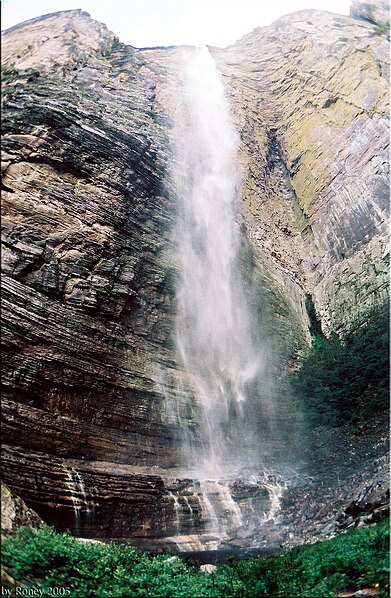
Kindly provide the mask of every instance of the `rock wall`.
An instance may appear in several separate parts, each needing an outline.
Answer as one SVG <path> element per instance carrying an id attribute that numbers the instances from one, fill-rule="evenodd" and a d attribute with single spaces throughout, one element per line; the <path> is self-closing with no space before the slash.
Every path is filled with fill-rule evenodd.
<path id="1" fill-rule="evenodd" d="M 170 207 L 161 183 L 166 163 L 166 136 L 161 126 L 153 121 L 151 90 L 136 78 L 140 66 L 133 50 L 112 51 L 109 60 L 101 53 L 102 39 L 89 57 L 89 64 L 74 68 L 80 56 L 91 50 L 81 43 L 59 74 L 56 62 L 39 71 L 18 71 L 13 66 L 6 72 L 4 125 L 3 288 L 5 326 L 5 412 L 18 444 L 45 451 L 51 434 L 51 453 L 140 463 L 172 458 L 173 433 L 161 420 L 159 405 L 162 401 L 153 381 L 153 359 L 160 351 L 168 361 L 172 358 L 169 331 L 172 324 L 172 291 L 168 280 L 170 267 L 162 259 L 162 248 L 169 243 Z M 80 36 L 80 29 L 90 25 L 94 34 L 97 24 L 82 13 L 71 11 L 27 26 L 28 36 L 32 27 L 49 29 L 58 43 L 61 27 Z M 36 54 L 33 43 L 30 58 L 25 53 L 23 63 L 35 64 Z M 100 26 L 111 45 L 116 41 Z M 20 41 L 19 29 L 8 34 Z"/>
<path id="2" fill-rule="evenodd" d="M 82 11 L 68 11 L 43 17 L 12 28 L 3 35 L 3 317 L 3 425 L 5 482 L 49 522 L 63 520 L 64 525 L 95 537 L 121 537 L 123 521 L 130 518 L 126 535 L 173 534 L 177 515 L 163 469 L 180 464 L 180 429 L 172 406 L 196 419 L 187 394 L 188 383 L 176 360 L 172 340 L 176 270 L 173 230 L 176 206 L 169 175 L 170 127 L 174 115 L 179 49 L 141 51 L 119 43 L 116 37 Z M 243 174 L 237 221 L 243 232 L 243 260 L 251 301 L 264 327 L 265 340 L 276 357 L 270 368 L 279 373 L 294 366 L 310 341 L 304 294 L 312 293 L 325 331 L 343 332 L 383 301 L 386 292 L 384 235 L 386 202 L 387 42 L 370 24 L 313 10 L 284 17 L 268 28 L 258 29 L 225 50 L 211 49 L 224 75 L 241 141 L 240 161 Z M 79 471 L 85 480 L 87 504 L 77 476 Z M 89 515 L 88 499 L 98 506 L 93 517 Z M 114 528 L 107 523 L 116 511 L 118 515 Z"/>
<path id="3" fill-rule="evenodd" d="M 28 507 L 18 496 L 14 495 L 8 487 L 1 481 L 1 535 L 14 534 L 20 526 L 39 527 L 43 525 L 43 522 L 33 510 Z"/>
<path id="4" fill-rule="evenodd" d="M 382 32 L 387 34 L 387 28 L 388 30 L 388 39 L 389 37 L 390 13 L 390 4 L 385 0 L 353 0 L 350 9 L 350 16 L 367 21 L 380 27 Z M 379 29 L 375 30 L 379 33 Z"/>
<path id="5" fill-rule="evenodd" d="M 269 27 L 256 29 L 228 49 L 212 51 L 229 81 L 230 94 L 243 140 L 243 157 L 245 176 L 242 195 L 248 225 L 253 242 L 287 270 L 313 297 L 325 334 L 335 331 L 341 334 L 365 321 L 369 312 L 388 300 L 388 269 L 387 230 L 389 191 L 388 172 L 389 82 L 389 42 L 373 24 L 351 18 L 318 11 L 303 11 L 281 18 Z"/>

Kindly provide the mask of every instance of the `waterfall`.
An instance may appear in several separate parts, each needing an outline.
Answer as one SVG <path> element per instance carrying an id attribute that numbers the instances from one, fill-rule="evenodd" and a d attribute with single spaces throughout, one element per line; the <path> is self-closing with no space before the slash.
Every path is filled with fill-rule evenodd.
<path id="1" fill-rule="evenodd" d="M 236 219 L 240 180 L 239 161 L 239 137 L 234 127 L 221 76 L 208 49 L 185 48 L 182 55 L 173 132 L 174 154 L 172 173 L 178 204 L 178 218 L 174 233 L 179 271 L 176 292 L 175 346 L 183 374 L 176 386 L 167 378 L 157 373 L 156 378 L 166 402 L 166 417 L 178 425 L 182 435 L 182 467 L 186 477 L 186 488 L 170 490 L 167 498 L 172 512 L 172 540 L 179 549 L 216 549 L 226 541 L 258 542 L 256 530 L 271 521 L 276 521 L 285 484 L 278 470 L 277 449 L 282 443 L 265 363 L 268 353 L 261 333 L 258 316 L 252 309 L 251 260 L 246 261 L 245 239 Z"/>
<path id="2" fill-rule="evenodd" d="M 235 204 L 239 182 L 237 153 L 239 140 L 233 125 L 220 74 L 212 57 L 207 49 L 188 49 L 184 51 L 183 88 L 179 98 L 174 130 L 175 154 L 174 178 L 179 204 L 178 226 L 176 230 L 180 275 L 177 291 L 176 346 L 178 354 L 193 390 L 195 403 L 200 412 L 201 424 L 197 435 L 191 434 L 186 421 L 181 422 L 184 429 L 186 457 L 189 465 L 197 470 L 197 477 L 219 479 L 235 466 L 243 465 L 256 444 L 254 437 L 255 421 L 262 410 L 264 420 L 270 419 L 270 407 L 257 392 L 262 371 L 262 352 L 255 325 L 252 321 L 239 269 L 240 239 L 239 228 L 235 221 Z"/>
<path id="3" fill-rule="evenodd" d="M 66 475 L 66 480 L 65 482 L 71 498 L 74 513 L 75 523 L 75 530 L 76 534 L 79 534 L 81 530 L 81 514 L 85 514 L 85 520 L 88 521 L 93 514 L 94 509 L 93 502 L 89 500 L 83 478 L 80 472 L 73 467 L 69 468 L 64 465 L 63 467 Z"/>

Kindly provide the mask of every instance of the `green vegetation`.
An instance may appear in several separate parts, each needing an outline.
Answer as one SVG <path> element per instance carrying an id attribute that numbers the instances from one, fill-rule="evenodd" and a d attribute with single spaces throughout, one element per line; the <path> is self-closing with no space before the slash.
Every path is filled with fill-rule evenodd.
<path id="1" fill-rule="evenodd" d="M 174 556 L 152 556 L 138 552 L 129 545 L 85 543 L 78 541 L 69 534 L 58 534 L 51 528 L 45 527 L 41 529 L 21 528 L 18 536 L 4 538 L 2 545 L 2 560 L 8 574 L 27 588 L 57 588 L 56 595 L 67 595 L 73 598 L 93 597 L 182 598 L 205 598 L 234 597 L 238 598 L 283 597 L 330 597 L 343 590 L 376 587 L 381 595 L 387 595 L 388 571 L 388 543 L 389 533 L 388 520 L 373 527 L 351 530 L 331 540 L 311 545 L 299 547 L 275 557 L 259 557 L 241 561 L 231 560 L 230 564 L 220 566 L 211 574 L 199 570 L 197 566 Z M 66 590 L 66 594 L 58 592 L 59 587 Z"/>
<path id="2" fill-rule="evenodd" d="M 390 29 L 390 21 L 386 21 L 376 26 L 374 31 L 375 35 L 381 35 L 385 34 L 388 38 L 389 37 Z"/>
<path id="3" fill-rule="evenodd" d="M 20 70 L 10 66 L 5 65 L 1 67 L 1 78 L 4 83 L 20 78 L 25 78 L 28 82 L 35 81 L 40 76 L 40 72 L 38 70 L 31 68 Z"/>
<path id="4" fill-rule="evenodd" d="M 13 67 L 5 65 L 1 67 L 1 74 L 2 80 L 6 81 L 7 80 L 15 77 L 19 75 L 19 71 Z"/>
<path id="5" fill-rule="evenodd" d="M 120 42 L 118 38 L 115 38 L 112 45 L 111 50 L 112 51 L 118 51 L 124 49 L 126 49 L 126 45 L 121 42 Z"/>
<path id="6" fill-rule="evenodd" d="M 311 324 L 311 332 L 313 336 L 313 343 L 293 381 L 293 387 L 298 397 L 302 400 L 305 411 L 311 421 L 324 425 L 338 426 L 349 422 L 355 424 L 372 415 L 388 408 L 389 370 L 389 330 L 388 311 L 385 309 L 373 314 L 365 324 L 347 335 L 343 342 L 333 333 L 328 339 L 323 335 L 310 298 L 308 298 L 307 308 Z"/>

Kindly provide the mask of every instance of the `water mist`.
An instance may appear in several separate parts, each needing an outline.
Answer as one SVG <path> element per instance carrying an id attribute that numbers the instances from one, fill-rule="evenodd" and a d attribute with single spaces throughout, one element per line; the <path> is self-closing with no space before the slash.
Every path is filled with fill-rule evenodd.
<path id="1" fill-rule="evenodd" d="M 183 90 L 179 98 L 174 131 L 176 162 L 174 177 L 179 204 L 179 219 L 176 231 L 180 276 L 177 288 L 177 312 L 175 338 L 178 355 L 193 387 L 194 400 L 199 410 L 200 425 L 196 436 L 186 429 L 187 421 L 181 422 L 185 432 L 184 450 L 189 468 L 197 471 L 197 477 L 216 479 L 252 460 L 258 439 L 254 424 L 257 419 L 255 412 L 263 414 L 265 430 L 272 416 L 272 407 L 265 394 L 260 391 L 263 372 L 263 354 L 258 332 L 250 313 L 239 268 L 240 240 L 239 228 L 235 221 L 235 205 L 239 181 L 237 162 L 239 138 L 234 128 L 222 81 L 212 57 L 207 49 L 190 49 L 183 52 Z"/>

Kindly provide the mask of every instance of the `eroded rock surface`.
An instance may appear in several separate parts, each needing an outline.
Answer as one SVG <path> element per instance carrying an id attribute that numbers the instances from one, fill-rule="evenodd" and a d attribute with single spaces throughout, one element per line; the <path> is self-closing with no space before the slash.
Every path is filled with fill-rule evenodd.
<path id="1" fill-rule="evenodd" d="M 1 533 L 6 535 L 14 533 L 21 526 L 39 527 L 43 525 L 43 522 L 37 514 L 32 509 L 27 506 L 25 502 L 18 497 L 14 495 L 7 485 L 1 482 Z"/>
<path id="2" fill-rule="evenodd" d="M 389 25 L 390 19 L 390 7 L 388 2 L 383 0 L 353 0 L 350 10 L 350 15 L 353 17 L 364 20 L 379 26 Z"/>
<path id="3" fill-rule="evenodd" d="M 3 63 L 19 69 L 35 69 L 50 71 L 65 71 L 75 69 L 81 66 L 95 54 L 105 55 L 110 52 L 114 43 L 119 40 L 109 31 L 105 25 L 91 19 L 89 14 L 81 10 L 71 10 L 58 13 L 52 13 L 26 21 L 9 29 L 2 41 Z"/>
<path id="4" fill-rule="evenodd" d="M 177 268 L 172 230 L 176 208 L 169 170 L 171 125 L 175 110 L 181 49 L 141 51 L 121 44 L 113 34 L 82 11 L 63 11 L 16 26 L 4 34 L 3 139 L 3 398 L 4 477 L 9 486 L 48 521 L 93 537 L 139 538 L 148 541 L 178 533 L 178 505 L 169 493 L 180 493 L 167 469 L 180 464 L 180 422 L 174 413 L 183 412 L 197 424 L 197 413 L 188 396 L 189 383 L 177 362 L 172 339 Z M 385 238 L 388 128 L 387 41 L 371 23 L 315 11 L 302 11 L 279 20 L 269 28 L 258 29 L 225 50 L 211 49 L 224 76 L 241 141 L 240 160 L 243 175 L 237 221 L 243 232 L 243 266 L 247 276 L 251 302 L 265 328 L 265 337 L 276 357 L 269 367 L 278 376 L 295 365 L 310 341 L 304 295 L 312 294 L 325 332 L 337 331 L 342 334 L 384 301 L 387 291 Z M 193 532 L 197 499 L 181 513 L 185 531 Z M 236 485 L 236 501 L 245 501 L 250 488 Z M 198 523 L 208 531 L 208 523 L 200 515 Z M 195 495 L 191 483 L 184 496 Z"/>
<path id="5" fill-rule="evenodd" d="M 303 11 L 281 18 L 269 27 L 256 29 L 228 49 L 213 51 L 219 64 L 229 79 L 229 88 L 243 142 L 243 161 L 246 174 L 243 185 L 243 201 L 247 210 L 248 229 L 255 245 L 274 257 L 312 294 L 326 334 L 335 331 L 341 334 L 364 321 L 372 308 L 386 300 L 388 293 L 388 265 L 387 232 L 389 189 L 388 177 L 389 75 L 389 44 L 385 36 L 376 34 L 375 25 L 347 17 L 316 11 Z"/>

